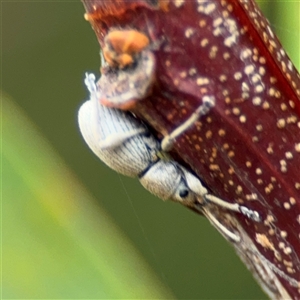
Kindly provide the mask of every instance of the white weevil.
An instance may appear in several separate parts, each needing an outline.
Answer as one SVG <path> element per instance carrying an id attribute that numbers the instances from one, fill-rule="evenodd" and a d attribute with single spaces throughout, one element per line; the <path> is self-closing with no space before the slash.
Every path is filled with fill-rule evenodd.
<path id="1" fill-rule="evenodd" d="M 205 204 L 209 202 L 230 210 L 241 213 L 247 217 L 255 221 L 261 221 L 258 213 L 236 203 L 235 204 L 229 203 L 214 196 L 209 194 L 207 190 L 201 183 L 199 179 L 192 174 L 177 162 L 167 157 L 165 153 L 161 151 L 161 144 L 149 131 L 146 126 L 139 121 L 131 114 L 117 109 L 104 106 L 98 102 L 101 93 L 95 83 L 95 77 L 92 73 L 86 75 L 85 83 L 90 93 L 91 99 L 85 102 L 80 108 L 78 117 L 80 130 L 87 144 L 92 150 L 103 162 L 116 171 L 122 174 L 132 177 L 138 177 L 142 185 L 153 194 L 164 200 L 169 199 L 183 204 L 199 211 L 208 217 L 211 222 L 215 224 L 222 233 L 232 240 L 239 241 L 239 237 L 227 229 L 205 208 Z M 176 134 L 176 130 L 170 134 L 166 144 L 169 145 L 180 133 Z"/>

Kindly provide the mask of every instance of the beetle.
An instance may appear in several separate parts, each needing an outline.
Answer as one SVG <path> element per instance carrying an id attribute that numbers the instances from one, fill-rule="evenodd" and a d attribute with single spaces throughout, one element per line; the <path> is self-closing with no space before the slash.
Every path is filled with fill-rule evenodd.
<path id="1" fill-rule="evenodd" d="M 254 221 L 259 222 L 260 218 L 258 213 L 250 210 L 246 207 L 238 204 L 231 204 L 210 194 L 200 181 L 184 167 L 169 157 L 165 152 L 161 151 L 161 144 L 150 132 L 146 126 L 129 113 L 113 108 L 106 107 L 99 102 L 101 91 L 96 85 L 94 74 L 86 74 L 85 83 L 90 93 L 90 100 L 85 102 L 79 109 L 78 118 L 80 130 L 87 144 L 100 159 L 111 168 L 124 175 L 132 177 L 138 177 L 142 185 L 149 191 L 158 197 L 164 200 L 171 199 L 204 214 L 216 225 L 223 235 L 237 243 L 240 239 L 238 236 L 227 229 L 218 221 L 213 216 L 205 206 L 208 202 L 218 206 L 232 211 L 241 213 Z M 206 104 L 203 109 L 207 111 Z M 174 139 L 175 134 L 171 135 Z"/>

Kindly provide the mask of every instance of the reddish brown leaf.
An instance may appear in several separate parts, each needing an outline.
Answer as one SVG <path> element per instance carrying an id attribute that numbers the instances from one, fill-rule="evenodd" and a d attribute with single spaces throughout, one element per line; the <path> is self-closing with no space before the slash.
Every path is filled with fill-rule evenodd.
<path id="1" fill-rule="evenodd" d="M 105 36 L 111 28 L 130 28 L 140 31 L 149 37 L 151 51 L 155 54 L 156 64 L 155 82 L 150 95 L 135 103 L 134 112 L 164 136 L 181 124 L 202 104 L 203 96 L 215 97 L 216 104 L 206 116 L 198 120 L 192 127 L 176 140 L 173 150 L 175 155 L 193 170 L 216 196 L 228 201 L 241 203 L 259 212 L 263 221 L 257 224 L 242 216 L 216 210 L 216 217 L 229 227 L 239 232 L 243 241 L 234 247 L 271 298 L 300 298 L 300 100 L 300 77 L 263 15 L 252 0 L 187 1 L 183 0 L 163 1 L 99 1 L 83 0 L 87 12 L 86 19 L 90 21 L 103 48 Z"/>

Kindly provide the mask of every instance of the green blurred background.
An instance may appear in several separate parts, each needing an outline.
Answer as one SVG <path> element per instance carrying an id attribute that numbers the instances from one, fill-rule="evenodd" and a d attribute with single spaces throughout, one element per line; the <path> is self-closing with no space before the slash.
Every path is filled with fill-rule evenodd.
<path id="1" fill-rule="evenodd" d="M 184 299 L 258 299 L 266 298 L 232 249 L 205 219 L 176 204 L 163 202 L 146 192 L 137 181 L 120 176 L 106 167 L 92 154 L 83 141 L 78 130 L 77 119 L 78 107 L 89 96 L 83 84 L 84 72 L 89 71 L 99 75 L 99 47 L 90 25 L 83 18 L 83 5 L 78 1 L 1 1 L 2 34 L 1 63 L 3 113 L 2 118 L 2 185 L 2 299 L 125 299 L 175 298 Z M 260 1 L 260 3 L 295 64 L 299 69 L 300 29 L 300 1 Z"/>

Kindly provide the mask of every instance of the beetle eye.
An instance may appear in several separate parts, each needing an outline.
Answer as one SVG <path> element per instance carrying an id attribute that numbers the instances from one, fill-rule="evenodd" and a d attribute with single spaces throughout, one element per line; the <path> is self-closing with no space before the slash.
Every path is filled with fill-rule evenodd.
<path id="1" fill-rule="evenodd" d="M 182 198 L 186 198 L 189 194 L 189 190 L 187 189 L 182 189 L 181 191 L 180 189 L 179 196 Z"/>

